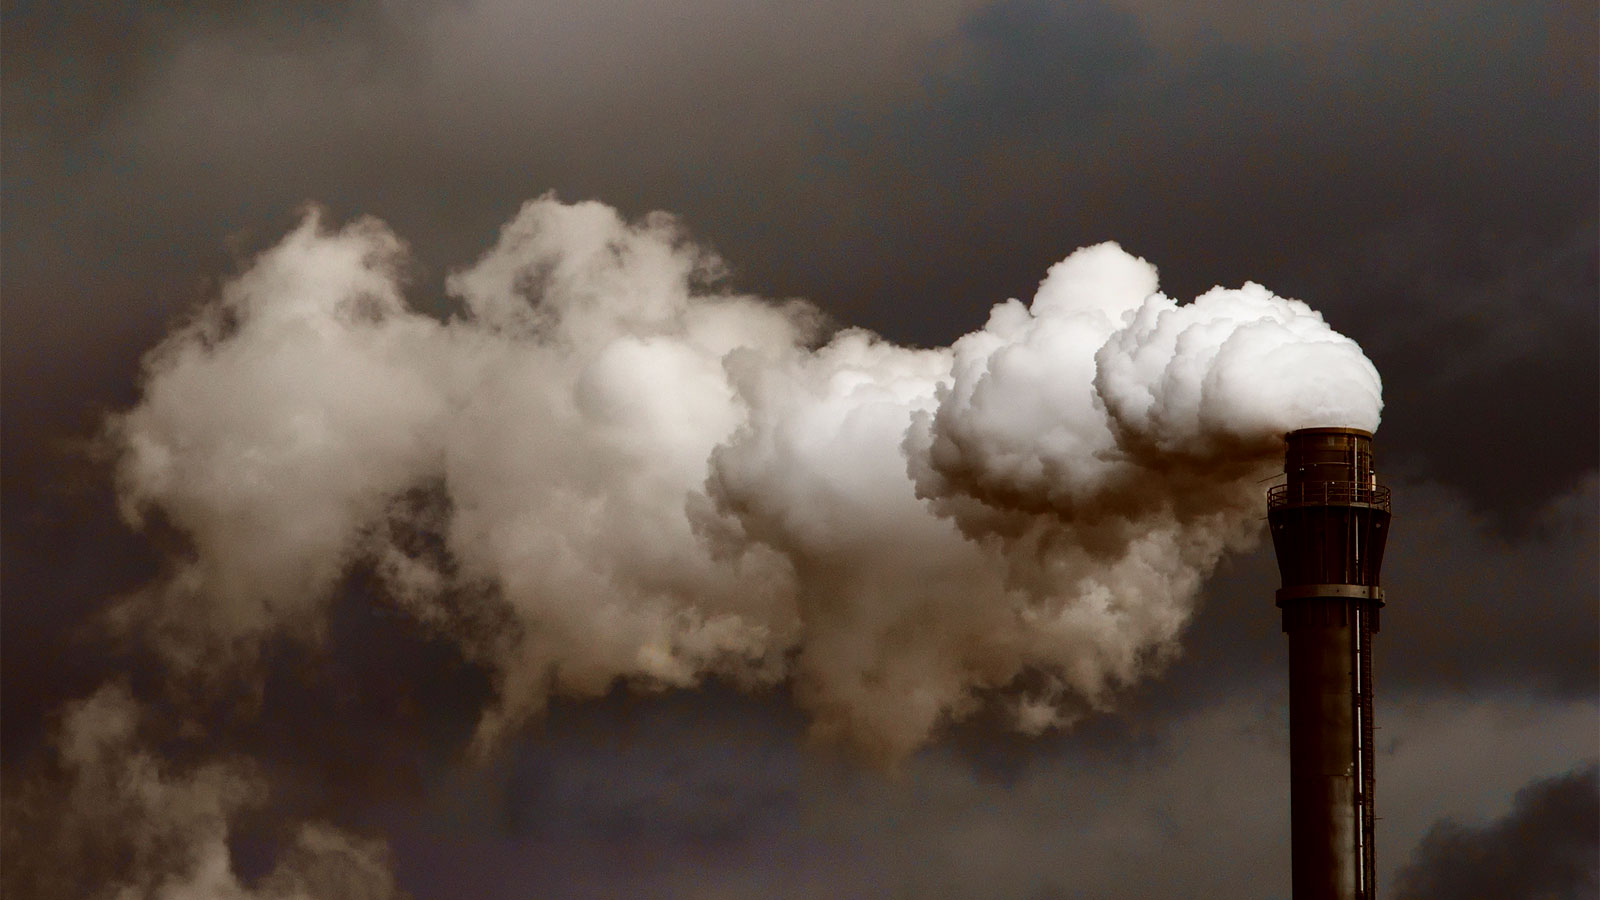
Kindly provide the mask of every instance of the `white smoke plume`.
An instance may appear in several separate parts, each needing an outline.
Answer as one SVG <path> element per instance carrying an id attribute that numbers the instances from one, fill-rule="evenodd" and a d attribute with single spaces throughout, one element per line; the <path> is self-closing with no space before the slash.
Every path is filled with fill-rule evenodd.
<path id="1" fill-rule="evenodd" d="M 3 882 L 7 896 L 152 900 L 387 900 L 399 898 L 383 842 L 364 839 L 320 823 L 304 824 L 269 872 L 249 885 L 236 873 L 229 842 L 232 824 L 242 812 L 265 802 L 265 786 L 249 762 L 231 759 L 184 767 L 168 761 L 139 735 L 145 714 L 126 687 L 113 682 L 66 708 L 56 743 L 55 775 L 39 775 L 16 790 L 8 789 L 4 839 L 6 861 Z"/>
<path id="2" fill-rule="evenodd" d="M 331 230 L 315 213 L 149 355 L 141 403 L 112 422 L 124 512 L 135 526 L 161 522 L 185 538 L 168 578 L 121 607 L 121 620 L 152 635 L 187 672 L 240 657 L 282 630 L 314 638 L 342 575 L 361 564 L 381 572 L 395 602 L 493 668 L 499 698 L 480 723 L 480 747 L 539 712 L 551 695 L 597 696 L 621 680 L 646 688 L 690 686 L 711 675 L 754 686 L 789 681 L 819 734 L 891 763 L 988 702 L 1005 707 L 1028 732 L 1063 724 L 1170 658 L 1201 583 L 1223 553 L 1257 539 L 1261 478 L 1274 470 L 1284 431 L 1314 425 L 1378 426 L 1382 383 L 1358 347 L 1305 305 L 1250 284 L 1180 304 L 1158 293 L 1155 267 L 1109 243 L 1080 250 L 1052 268 L 1031 303 L 1001 302 L 983 327 L 943 349 L 908 349 L 854 328 L 830 333 L 814 307 L 732 294 L 719 287 L 724 266 L 661 213 L 630 223 L 600 203 L 563 204 L 548 197 L 528 203 L 478 262 L 446 282 L 458 312 L 443 322 L 410 308 L 402 292 L 403 244 L 372 219 Z"/>

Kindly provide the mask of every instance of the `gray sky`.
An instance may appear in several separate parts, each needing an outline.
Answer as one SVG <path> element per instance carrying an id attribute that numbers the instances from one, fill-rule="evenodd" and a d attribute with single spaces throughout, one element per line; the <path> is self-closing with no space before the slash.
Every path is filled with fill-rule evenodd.
<path id="1" fill-rule="evenodd" d="M 136 402 L 140 358 L 191 307 L 292 226 L 303 203 L 322 203 L 336 219 L 376 214 L 411 244 L 413 303 L 442 316 L 444 275 L 476 259 L 522 202 L 552 190 L 565 200 L 600 199 L 631 216 L 668 209 L 728 261 L 739 290 L 811 300 L 836 320 L 919 345 L 943 344 L 981 325 L 992 303 L 1031 294 L 1048 266 L 1078 246 L 1110 239 L 1155 263 L 1174 298 L 1252 280 L 1310 303 L 1366 350 L 1386 382 L 1379 460 L 1398 498 L 1379 664 L 1380 882 L 1434 897 L 1462 896 L 1432 869 L 1450 846 L 1593 846 L 1594 816 L 1539 815 L 1540 797 L 1575 790 L 1592 813 L 1597 687 L 1596 476 L 1600 453 L 1595 11 L 1580 3 L 1303 4 L 1102 2 L 643 3 L 462 0 L 320 4 L 7 4 L 4 8 L 2 174 L 5 626 L 1 629 L 6 789 L 41 776 L 61 704 L 121 675 L 147 701 L 164 691 L 149 648 L 105 636 L 95 613 L 153 577 L 167 536 L 132 535 L 118 522 L 104 453 L 93 441 L 105 413 Z M 200 732 L 160 718 L 148 727 L 178 769 L 228 752 L 258 760 L 272 799 L 236 822 L 233 855 L 244 877 L 263 875 L 307 817 L 387 840 L 399 885 L 416 896 L 1286 897 L 1285 658 L 1265 551 L 1231 560 L 1208 587 L 1178 662 L 1072 732 L 1027 741 L 979 721 L 960 726 L 890 779 L 806 741 L 803 718 L 781 689 L 750 697 L 725 688 L 560 706 L 485 769 L 460 760 L 487 677 L 424 628 L 391 613 L 355 572 L 321 646 L 273 645 L 259 697 L 219 700 L 197 714 Z"/>

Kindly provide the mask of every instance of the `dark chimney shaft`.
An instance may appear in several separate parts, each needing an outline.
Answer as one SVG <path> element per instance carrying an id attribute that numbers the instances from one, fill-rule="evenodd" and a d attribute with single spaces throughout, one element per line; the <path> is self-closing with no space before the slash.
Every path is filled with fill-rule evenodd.
<path id="1" fill-rule="evenodd" d="M 1285 482 L 1268 492 L 1268 514 L 1283 585 L 1276 595 L 1289 641 L 1292 882 L 1294 900 L 1371 900 L 1375 899 L 1372 643 L 1385 597 L 1378 580 L 1390 518 L 1389 490 L 1377 483 L 1372 461 L 1372 434 L 1353 428 L 1309 428 L 1286 435 Z"/>

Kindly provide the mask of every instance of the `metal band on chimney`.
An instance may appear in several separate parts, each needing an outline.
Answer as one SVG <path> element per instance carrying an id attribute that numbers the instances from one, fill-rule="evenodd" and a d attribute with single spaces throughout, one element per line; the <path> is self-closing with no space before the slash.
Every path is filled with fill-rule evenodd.
<path id="1" fill-rule="evenodd" d="M 1383 589 L 1375 586 L 1344 584 L 1309 584 L 1281 588 L 1275 592 L 1277 604 L 1281 608 L 1286 601 L 1315 597 L 1341 597 L 1374 600 L 1381 606 L 1385 596 Z"/>

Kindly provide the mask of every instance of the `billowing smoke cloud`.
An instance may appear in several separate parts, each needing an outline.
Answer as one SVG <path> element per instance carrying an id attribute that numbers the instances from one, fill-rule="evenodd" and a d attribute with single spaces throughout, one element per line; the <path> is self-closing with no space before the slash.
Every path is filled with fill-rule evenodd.
<path id="1" fill-rule="evenodd" d="M 146 716 L 125 687 L 112 683 L 66 709 L 56 747 L 55 772 L 8 791 L 4 841 L 7 858 L 3 882 L 8 896 L 142 898 L 165 900 L 379 900 L 400 897 L 389 869 L 387 847 L 318 822 L 302 825 L 271 870 L 250 885 L 238 876 L 229 843 L 231 826 L 241 813 L 266 802 L 265 784 L 249 763 L 237 759 L 184 766 L 169 761 L 139 734 Z"/>
<path id="2" fill-rule="evenodd" d="M 565 205 L 547 197 L 527 204 L 484 257 L 446 283 L 458 311 L 446 322 L 410 309 L 402 291 L 403 244 L 375 220 L 329 230 L 315 213 L 149 355 L 142 402 L 111 424 L 128 521 L 180 535 L 170 576 L 118 609 L 119 620 L 152 636 L 185 673 L 241 660 L 280 631 L 315 638 L 329 599 L 354 565 L 377 571 L 397 605 L 448 636 L 495 672 L 499 699 L 480 724 L 480 747 L 539 712 L 551 695 L 597 696 L 622 679 L 642 688 L 689 686 L 710 675 L 753 686 L 790 680 L 817 733 L 889 762 L 921 745 L 941 725 L 995 702 L 1028 732 L 1063 724 L 1171 657 L 1200 583 L 1223 553 L 1257 539 L 1261 479 L 1273 472 L 1283 431 L 1313 425 L 1378 426 L 1381 380 L 1359 349 L 1306 306 L 1250 284 L 1180 304 L 1158 293 L 1155 267 L 1109 243 L 1078 251 L 1051 269 L 1031 303 L 998 304 L 985 326 L 944 349 L 907 349 L 855 328 L 830 333 L 814 307 L 732 294 L 719 287 L 724 266 L 660 213 L 631 224 L 600 203 Z"/>

